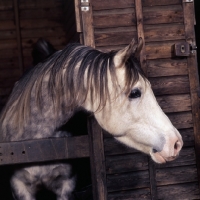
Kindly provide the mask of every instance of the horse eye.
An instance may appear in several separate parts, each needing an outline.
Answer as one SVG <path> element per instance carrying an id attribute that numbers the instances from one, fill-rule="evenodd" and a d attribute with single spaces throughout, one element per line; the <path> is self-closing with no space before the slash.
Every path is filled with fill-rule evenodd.
<path id="1" fill-rule="evenodd" d="M 141 91 L 139 89 L 136 89 L 132 90 L 128 97 L 131 99 L 137 98 L 141 97 Z"/>

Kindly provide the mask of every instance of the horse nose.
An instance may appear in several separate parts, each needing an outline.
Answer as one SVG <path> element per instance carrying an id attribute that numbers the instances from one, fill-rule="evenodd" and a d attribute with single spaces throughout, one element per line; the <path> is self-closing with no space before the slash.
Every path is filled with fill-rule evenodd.
<path id="1" fill-rule="evenodd" d="M 182 147 L 182 142 L 178 140 L 177 140 L 174 145 L 174 155 L 172 155 L 176 157 L 179 153 Z"/>

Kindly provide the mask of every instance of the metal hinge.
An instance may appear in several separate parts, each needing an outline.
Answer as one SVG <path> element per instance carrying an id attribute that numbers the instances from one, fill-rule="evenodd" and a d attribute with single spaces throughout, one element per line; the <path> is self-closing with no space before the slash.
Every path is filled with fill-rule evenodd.
<path id="1" fill-rule="evenodd" d="M 184 3 L 192 3 L 194 1 L 192 0 L 183 0 Z"/>
<path id="2" fill-rule="evenodd" d="M 81 11 L 89 11 L 89 7 L 90 3 L 89 5 L 89 0 L 81 0 Z"/>
<path id="3" fill-rule="evenodd" d="M 175 56 L 187 57 L 193 54 L 194 54 L 197 49 L 197 46 L 189 43 L 187 42 L 182 42 L 180 43 L 174 44 L 174 52 Z"/>

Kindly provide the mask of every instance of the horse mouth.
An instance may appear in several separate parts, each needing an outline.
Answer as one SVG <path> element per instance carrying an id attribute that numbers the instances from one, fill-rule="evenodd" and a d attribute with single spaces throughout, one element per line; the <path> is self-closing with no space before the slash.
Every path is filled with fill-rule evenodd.
<path id="1" fill-rule="evenodd" d="M 159 152 L 154 153 L 152 152 L 150 153 L 152 160 L 153 158 L 153 161 L 159 164 L 166 164 L 164 163 L 169 162 L 175 160 L 178 156 L 179 155 L 175 156 L 166 157 L 162 156 Z"/>

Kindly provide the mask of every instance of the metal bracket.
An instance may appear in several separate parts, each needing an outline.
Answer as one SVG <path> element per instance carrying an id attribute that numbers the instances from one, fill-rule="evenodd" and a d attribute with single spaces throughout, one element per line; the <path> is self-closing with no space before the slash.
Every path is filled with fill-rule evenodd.
<path id="1" fill-rule="evenodd" d="M 194 1 L 192 0 L 183 0 L 184 3 L 192 3 Z"/>
<path id="2" fill-rule="evenodd" d="M 89 11 L 89 7 L 90 3 L 89 5 L 89 0 L 81 0 L 81 11 Z"/>

